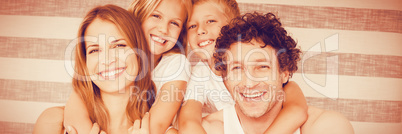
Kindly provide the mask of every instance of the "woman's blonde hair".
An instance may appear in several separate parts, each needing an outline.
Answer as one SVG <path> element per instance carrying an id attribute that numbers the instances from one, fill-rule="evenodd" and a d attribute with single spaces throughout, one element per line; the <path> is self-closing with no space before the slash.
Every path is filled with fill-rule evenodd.
<path id="1" fill-rule="evenodd" d="M 134 91 L 130 90 L 130 98 L 126 108 L 126 114 L 128 115 L 128 119 L 132 122 L 143 117 L 145 113 L 149 111 L 150 107 L 154 101 L 155 86 L 151 79 L 151 75 L 150 74 L 151 70 L 149 65 L 150 61 L 148 58 L 143 59 L 150 56 L 150 52 L 139 23 L 134 19 L 132 15 L 122 8 L 114 5 L 97 6 L 88 12 L 80 26 L 78 34 L 79 41 L 76 47 L 75 56 L 75 71 L 74 78 L 72 82 L 74 90 L 78 93 L 83 101 L 84 101 L 89 113 L 91 121 L 99 124 L 102 130 L 108 131 L 108 125 L 110 120 L 108 110 L 105 106 L 102 100 L 99 87 L 97 86 L 91 81 L 86 64 L 86 52 L 84 36 L 88 27 L 95 19 L 99 19 L 110 22 L 116 25 L 116 26 L 127 42 L 127 45 L 133 49 L 137 57 L 138 72 L 139 72 L 134 82 L 134 86 L 136 87 L 136 96 L 132 96 Z"/>
<path id="2" fill-rule="evenodd" d="M 141 24 L 146 20 L 161 2 L 163 0 L 134 0 L 130 5 L 128 9 L 129 12 L 135 16 L 133 17 L 135 17 L 140 20 Z M 177 4 L 183 4 L 186 12 L 186 20 L 184 20 L 184 21 L 180 35 L 174 47 L 170 50 L 164 53 L 170 52 L 181 53 L 182 51 L 180 50 L 186 50 L 186 43 L 187 45 L 186 36 L 186 25 L 188 18 L 188 13 L 192 10 L 191 5 L 192 5 L 190 1 L 188 0 L 179 0 L 182 2 Z M 173 7 L 171 8 L 175 8 L 177 7 Z"/>

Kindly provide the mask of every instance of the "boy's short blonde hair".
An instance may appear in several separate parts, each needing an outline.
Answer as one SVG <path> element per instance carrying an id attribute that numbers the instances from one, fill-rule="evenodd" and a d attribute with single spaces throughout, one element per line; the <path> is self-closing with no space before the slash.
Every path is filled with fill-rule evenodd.
<path id="1" fill-rule="evenodd" d="M 240 12 L 237 1 L 235 0 L 192 0 L 192 4 L 193 6 L 199 4 L 207 2 L 209 2 L 214 5 L 220 10 L 224 13 L 228 20 L 228 22 L 232 19 L 238 16 L 240 16 Z"/>

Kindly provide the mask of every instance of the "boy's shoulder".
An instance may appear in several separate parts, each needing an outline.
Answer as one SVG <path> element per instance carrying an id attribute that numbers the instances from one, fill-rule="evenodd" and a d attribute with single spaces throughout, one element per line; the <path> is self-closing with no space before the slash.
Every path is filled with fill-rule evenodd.
<path id="1" fill-rule="evenodd" d="M 331 133 L 335 134 L 339 133 L 346 134 L 353 134 L 353 128 L 348 119 L 340 113 L 335 111 L 325 110 L 310 106 L 309 105 L 308 112 L 308 118 L 304 125 L 302 127 L 302 133 L 306 133 L 317 134 L 324 133 L 331 134 Z"/>
<path id="2" fill-rule="evenodd" d="M 223 134 L 224 127 L 223 114 L 223 110 L 221 110 L 216 112 L 215 112 L 208 115 L 209 116 L 204 117 L 202 121 L 202 125 L 205 131 L 209 134 Z"/>

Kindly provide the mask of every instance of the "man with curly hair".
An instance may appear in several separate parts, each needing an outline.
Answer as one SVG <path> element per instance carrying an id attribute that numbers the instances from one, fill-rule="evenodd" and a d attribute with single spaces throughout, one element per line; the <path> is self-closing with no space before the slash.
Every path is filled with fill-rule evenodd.
<path id="1" fill-rule="evenodd" d="M 298 44 L 288 35 L 278 19 L 274 14 L 270 13 L 263 15 L 256 13 L 249 13 L 234 19 L 226 26 L 222 28 L 220 36 L 217 40 L 214 57 L 216 65 L 215 68 L 223 72 L 224 83 L 235 101 L 235 105 L 214 113 L 204 118 L 202 124 L 207 133 L 243 134 L 241 133 L 256 134 L 261 134 L 270 126 L 281 110 L 284 99 L 283 87 L 292 75 L 297 69 L 297 63 L 300 59 L 301 50 L 295 46 Z M 308 113 L 308 120 L 294 133 L 315 134 L 346 134 L 353 133 L 353 128 L 347 119 L 339 113 L 331 111 L 327 111 L 309 106 Z"/>

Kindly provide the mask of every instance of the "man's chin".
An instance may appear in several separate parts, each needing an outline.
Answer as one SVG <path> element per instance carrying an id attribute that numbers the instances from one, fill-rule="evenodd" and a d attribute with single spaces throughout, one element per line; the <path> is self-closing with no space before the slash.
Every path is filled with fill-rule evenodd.
<path id="1" fill-rule="evenodd" d="M 262 116 L 267 112 L 267 108 L 257 107 L 258 108 L 252 107 L 240 107 L 241 112 L 248 117 L 253 118 L 258 118 Z"/>
<path id="2" fill-rule="evenodd" d="M 265 112 L 262 111 L 258 112 L 254 111 L 251 111 L 247 112 L 243 112 L 243 114 L 250 118 L 258 118 L 264 115 Z"/>

